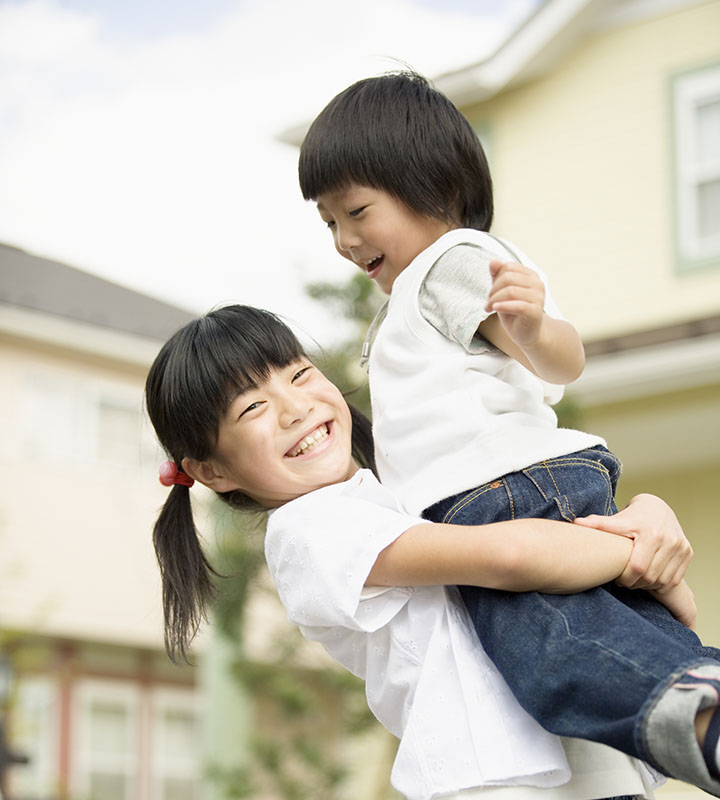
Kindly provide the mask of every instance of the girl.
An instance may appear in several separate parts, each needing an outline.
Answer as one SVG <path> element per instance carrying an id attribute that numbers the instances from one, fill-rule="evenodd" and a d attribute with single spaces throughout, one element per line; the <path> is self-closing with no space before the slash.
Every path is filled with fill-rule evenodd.
<path id="1" fill-rule="evenodd" d="M 537 589 L 547 593 L 581 591 L 620 575 L 630 555 L 630 539 L 547 520 L 517 520 L 480 527 L 432 524 L 404 512 L 365 466 L 372 466 L 372 448 L 364 418 L 349 409 L 338 389 L 314 367 L 289 329 L 268 311 L 230 305 L 189 323 L 165 344 L 151 368 L 146 385 L 147 410 L 159 439 L 172 461 L 160 477 L 172 489 L 154 527 L 154 541 L 162 576 L 166 643 L 170 654 L 185 654 L 212 595 L 211 568 L 201 548 L 192 517 L 189 486 L 198 479 L 232 506 L 270 510 L 265 546 L 268 564 L 290 619 L 348 669 L 365 679 L 368 703 L 380 721 L 401 740 L 393 772 L 393 785 L 408 798 L 469 797 L 481 786 L 484 798 L 500 791 L 502 800 L 549 797 L 583 800 L 620 794 L 652 797 L 643 769 L 602 745 L 568 742 L 573 777 L 566 791 L 560 786 L 571 777 L 562 747 L 521 709 L 480 645 L 453 591 L 439 585 L 460 583 L 490 586 L 516 592 Z M 648 673 L 627 671 L 647 692 L 648 707 L 636 730 L 636 755 L 671 773 L 663 759 L 665 739 L 690 751 L 694 781 L 717 793 L 720 787 L 705 771 L 699 747 L 712 708 L 697 713 L 688 663 L 706 670 L 706 664 L 619 602 L 616 620 L 631 633 L 641 655 L 646 648 L 666 651 L 667 656 Z M 624 534 L 672 519 L 661 500 L 642 495 L 614 519 Z M 573 746 L 582 749 L 576 767 Z"/>
<path id="2" fill-rule="evenodd" d="M 362 80 L 336 96 L 313 122 L 302 145 L 298 170 L 304 198 L 314 199 L 341 255 L 355 263 L 391 297 L 371 328 L 369 372 L 378 476 L 409 512 L 434 521 L 474 525 L 521 517 L 564 519 L 614 512 L 614 492 L 621 465 L 598 436 L 559 427 L 551 405 L 561 399 L 562 383 L 575 379 L 585 365 L 582 344 L 576 330 L 562 319 L 547 290 L 545 277 L 519 250 L 487 233 L 493 216 L 492 182 L 483 150 L 470 125 L 451 102 L 416 74 L 403 73 Z M 719 657 L 682 624 L 683 610 L 675 605 L 675 617 L 649 595 L 610 584 L 598 591 L 559 598 L 463 585 L 460 591 L 482 644 L 523 706 L 550 732 L 598 741 L 637 755 L 638 726 L 654 706 L 649 685 L 629 700 L 627 665 L 617 654 L 634 651 L 638 644 L 615 615 L 625 604 L 663 631 L 688 652 L 687 667 Z M 648 643 L 633 662 L 638 671 L 654 672 L 666 655 Z M 698 695 L 714 696 L 720 674 L 714 665 L 698 678 Z M 719 720 L 707 741 L 708 767 L 716 779 Z M 637 581 L 637 575 L 624 575 L 624 583 L 656 590 L 656 571 Z M 676 752 L 675 775 L 688 756 Z M 670 753 L 658 759 L 668 770 Z"/>

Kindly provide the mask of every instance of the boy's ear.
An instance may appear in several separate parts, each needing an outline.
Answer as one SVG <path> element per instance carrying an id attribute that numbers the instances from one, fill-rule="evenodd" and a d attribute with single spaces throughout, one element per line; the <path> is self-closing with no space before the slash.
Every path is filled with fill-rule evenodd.
<path id="1" fill-rule="evenodd" d="M 218 473 L 215 465 L 210 461 L 201 461 L 187 457 L 182 459 L 182 470 L 193 479 L 198 482 L 217 492 L 224 492 L 237 489 L 237 485 L 227 477 Z"/>

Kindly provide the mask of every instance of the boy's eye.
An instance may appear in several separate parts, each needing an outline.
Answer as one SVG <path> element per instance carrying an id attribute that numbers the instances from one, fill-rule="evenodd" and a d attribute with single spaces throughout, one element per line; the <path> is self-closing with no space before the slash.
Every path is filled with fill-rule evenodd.
<path id="1" fill-rule="evenodd" d="M 326 225 L 328 229 L 332 229 L 335 225 L 335 224 L 333 220 L 328 220 L 330 221 L 326 221 Z"/>
<path id="2" fill-rule="evenodd" d="M 363 206 L 352 210 L 348 212 L 350 217 L 354 217 L 358 216 L 361 212 L 365 210 L 365 206 Z"/>
<path id="3" fill-rule="evenodd" d="M 294 382 L 300 378 L 306 373 L 313 368 L 312 366 L 308 366 L 303 368 L 293 375 L 292 382 Z"/>

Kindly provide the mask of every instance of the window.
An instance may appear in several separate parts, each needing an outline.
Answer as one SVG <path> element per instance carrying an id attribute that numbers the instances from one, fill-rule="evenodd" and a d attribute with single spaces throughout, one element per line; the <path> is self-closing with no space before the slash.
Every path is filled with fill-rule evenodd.
<path id="1" fill-rule="evenodd" d="M 72 709 L 69 717 L 62 724 L 60 710 L 60 686 L 52 676 L 20 676 L 12 705 L 10 738 L 12 749 L 29 757 L 29 763 L 9 770 L 11 796 L 15 798 L 53 798 L 57 794 L 61 750 L 68 749 L 70 760 L 71 797 L 86 800 L 201 800 L 201 783 L 204 754 L 202 739 L 200 707 L 197 691 L 189 688 L 152 686 L 131 680 L 80 678 L 74 683 Z"/>
<path id="2" fill-rule="evenodd" d="M 194 693 L 188 691 L 167 689 L 156 692 L 153 697 L 154 764 L 152 770 L 155 782 L 153 797 L 157 800 L 200 800 L 199 777 L 201 773 L 198 744 L 201 740 L 198 715 Z"/>
<path id="3" fill-rule="evenodd" d="M 13 701 L 12 712 L 12 749 L 29 758 L 28 764 L 11 769 L 10 776 L 13 798 L 51 798 L 56 790 L 57 744 L 58 739 L 57 692 L 55 684 L 46 677 L 24 677 L 18 683 L 17 693 Z"/>
<path id="4" fill-rule="evenodd" d="M 135 800 L 138 794 L 138 764 L 139 691 L 135 686 L 93 681 L 88 681 L 79 687 L 76 718 L 77 726 L 76 753 L 77 785 L 80 795 L 91 800 Z"/>
<path id="5" fill-rule="evenodd" d="M 137 466 L 155 461 L 152 441 L 142 423 L 142 395 L 140 389 L 133 390 L 126 386 L 91 380 L 80 380 L 67 374 L 40 371 L 26 375 L 24 384 L 20 425 L 22 453 L 27 457 L 35 457 L 47 462 L 86 464 L 100 463 Z"/>
<path id="6" fill-rule="evenodd" d="M 675 137 L 676 141 L 677 233 L 679 255 L 682 263 L 688 266 L 698 266 L 720 258 L 720 66 L 710 68 L 678 77 L 674 84 Z"/>

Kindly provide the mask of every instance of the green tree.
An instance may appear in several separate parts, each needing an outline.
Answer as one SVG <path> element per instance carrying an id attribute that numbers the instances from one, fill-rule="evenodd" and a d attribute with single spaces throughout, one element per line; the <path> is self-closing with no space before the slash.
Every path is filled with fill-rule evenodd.
<path id="1" fill-rule="evenodd" d="M 346 339 L 337 343 L 331 348 L 314 355 L 321 365 L 324 373 L 346 393 L 348 400 L 370 417 L 370 402 L 366 371 L 360 365 L 362 346 L 368 329 L 383 301 L 382 296 L 374 283 L 358 271 L 355 275 L 343 284 L 323 282 L 311 284 L 306 289 L 308 295 L 331 309 L 341 318 L 349 323 L 349 334 Z"/>

